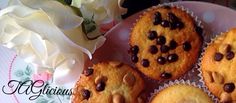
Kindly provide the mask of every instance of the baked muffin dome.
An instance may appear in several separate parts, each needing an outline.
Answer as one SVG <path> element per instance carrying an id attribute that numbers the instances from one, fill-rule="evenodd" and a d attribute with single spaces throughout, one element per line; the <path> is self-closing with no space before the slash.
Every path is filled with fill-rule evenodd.
<path id="1" fill-rule="evenodd" d="M 131 32 L 130 37 L 130 49 L 131 59 L 135 64 L 138 69 L 143 73 L 149 77 L 158 80 L 175 79 L 183 75 L 187 71 L 192 68 L 193 64 L 195 64 L 198 58 L 200 49 L 202 44 L 202 37 L 201 39 L 202 29 L 197 26 L 193 18 L 189 14 L 182 10 L 176 7 L 163 6 L 161 7 L 154 7 L 143 14 L 134 26 Z"/>
<path id="2" fill-rule="evenodd" d="M 182 84 L 178 84 L 171 86 L 166 88 L 166 89 L 161 90 L 160 92 L 155 95 L 151 101 L 151 103 L 213 103 L 213 102 L 205 92 L 204 92 L 199 88 L 193 86 Z"/>

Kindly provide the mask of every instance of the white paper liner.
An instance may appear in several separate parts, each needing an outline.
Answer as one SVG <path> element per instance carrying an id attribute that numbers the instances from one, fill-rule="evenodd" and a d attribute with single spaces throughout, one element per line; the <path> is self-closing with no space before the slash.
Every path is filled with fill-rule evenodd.
<path id="1" fill-rule="evenodd" d="M 200 57 L 197 64 L 198 68 L 197 71 L 198 69 L 199 73 L 198 75 L 200 79 L 199 82 L 201 82 L 203 87 L 204 87 L 209 90 L 205 83 L 202 74 L 203 76 L 202 72 L 201 68 L 202 70 L 201 64 L 203 57 L 203 56 L 205 52 L 207 47 L 210 45 L 216 40 L 220 37 L 226 32 L 228 32 L 229 31 L 225 31 L 225 32 L 223 32 L 212 35 L 212 37 L 211 37 L 209 42 L 204 42 L 204 48 L 203 48 L 201 53 L 200 56 Z M 215 95 L 214 97 L 217 101 L 217 103 L 219 102 L 219 97 L 218 99 Z"/>
<path id="2" fill-rule="evenodd" d="M 160 86 L 156 89 L 155 89 L 153 93 L 151 93 L 151 95 L 148 99 L 148 103 L 150 103 L 152 99 L 153 99 L 156 94 L 165 89 L 174 85 L 179 85 L 180 84 L 184 85 L 188 85 L 199 88 L 200 89 L 204 92 L 210 97 L 208 98 L 211 98 L 214 103 L 217 103 L 217 100 L 215 99 L 213 94 L 211 94 L 210 90 L 209 92 L 207 88 L 203 87 L 202 86 L 197 84 L 194 82 L 190 82 L 190 80 L 184 81 L 186 80 L 176 80 L 174 81 L 169 81 L 169 82 L 164 84 Z"/>
<path id="3" fill-rule="evenodd" d="M 203 29 L 203 33 L 201 35 L 203 39 L 203 41 L 208 38 L 210 38 L 206 35 L 204 35 L 205 33 L 204 28 L 201 21 L 199 19 L 193 12 L 183 6 L 171 3 L 163 3 L 165 4 L 160 4 L 156 6 L 154 6 L 145 10 L 139 17 L 138 19 L 137 17 L 135 24 L 134 22 L 132 27 L 134 27 L 139 20 L 143 16 L 148 12 L 153 10 L 157 8 L 165 6 L 176 7 L 181 10 L 185 12 L 191 16 L 195 22 L 195 23 L 197 26 L 202 28 Z M 179 77 L 178 80 L 184 79 L 185 80 L 190 80 L 196 82 L 198 82 L 200 78 L 198 77 L 198 73 L 195 72 L 198 72 L 197 67 L 198 69 L 198 67 L 197 63 L 198 59 L 195 64 L 193 64 L 192 68 L 187 71 L 187 72 L 182 75 L 184 76 Z M 158 84 L 162 84 L 163 82 L 167 82 L 171 80 L 165 80 L 163 81 L 158 81 Z M 204 45 L 201 46 L 203 47 L 201 47 L 198 55 L 200 56 L 201 51 L 202 53 L 202 48 L 204 48 Z M 152 79 L 151 79 L 147 76 L 145 76 L 144 79 L 151 80 L 156 81 Z M 194 77 L 194 79 L 190 79 L 189 77 L 193 78 Z M 133 29 L 134 28 L 129 29 L 132 31 Z M 195 73 L 195 74 L 193 77 L 193 73 Z"/>

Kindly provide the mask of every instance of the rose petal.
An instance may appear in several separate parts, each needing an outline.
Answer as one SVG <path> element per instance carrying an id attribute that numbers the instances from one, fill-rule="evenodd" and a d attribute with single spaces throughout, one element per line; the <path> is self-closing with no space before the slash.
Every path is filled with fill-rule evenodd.
<path id="1" fill-rule="evenodd" d="M 17 53 L 20 57 L 24 59 L 24 61 L 28 63 L 33 63 L 31 62 L 38 64 L 39 65 L 43 65 L 42 61 L 39 59 L 38 55 L 35 55 L 35 53 L 33 49 L 30 44 L 26 44 L 26 45 L 17 46 L 13 47 L 16 48 Z"/>
<path id="2" fill-rule="evenodd" d="M 76 60 L 75 58 L 83 58 L 83 54 L 82 52 L 76 56 L 70 55 L 74 57 L 70 57 L 68 57 L 64 63 L 56 68 L 56 69 L 53 76 L 55 78 L 53 78 L 56 84 L 62 84 L 71 82 L 72 83 L 76 83 L 76 81 L 77 81 L 79 77 L 82 72 L 84 65 L 84 61 L 85 61 L 84 59 Z M 74 58 L 75 62 L 74 63 L 73 59 Z M 75 61 L 80 61 L 78 62 Z M 67 68 L 70 67 L 72 68 Z M 69 65 L 71 66 L 68 66 Z"/>
<path id="3" fill-rule="evenodd" d="M 75 14 L 70 7 L 62 5 L 62 4 L 56 1 L 46 0 L 21 0 L 23 4 L 24 4 L 32 8 L 42 9 L 48 16 L 52 22 L 56 25 L 61 29 L 67 29 L 74 28 L 80 26 L 83 21 L 83 18 L 80 17 Z"/>
<path id="4" fill-rule="evenodd" d="M 0 22 L 1 20 L 0 25 L 0 39 L 1 37 L 0 41 L 1 43 L 5 43 L 9 42 L 18 35 L 22 33 L 23 31 L 24 33 L 24 29 L 17 24 L 14 20 L 15 19 L 11 19 L 8 15 L 3 15 L 5 16 L 0 16 Z"/>
<path id="5" fill-rule="evenodd" d="M 31 46 L 35 53 L 39 56 L 41 60 L 46 60 L 47 58 L 47 50 L 46 46 L 45 41 L 41 39 L 41 38 L 38 34 L 31 32 L 30 42 Z"/>
<path id="6" fill-rule="evenodd" d="M 121 19 L 121 15 L 125 14 L 127 11 L 127 9 L 122 7 L 121 5 L 123 4 L 124 0 L 89 0 L 91 1 L 83 0 L 79 1 L 75 0 L 72 0 L 72 5 L 77 7 L 80 8 L 82 13 L 84 17 L 89 18 L 91 18 L 94 14 L 94 19 L 97 24 L 101 24 L 103 22 L 114 20 L 119 20 Z"/>
<path id="7" fill-rule="evenodd" d="M 86 48 L 85 50 L 85 48 L 81 48 L 83 52 L 84 50 L 86 54 L 93 54 L 97 48 L 101 47 L 104 43 L 106 39 L 104 36 L 101 36 L 94 40 L 88 40 L 85 36 L 85 35 L 82 31 L 82 27 L 79 27 L 75 29 L 65 30 L 64 32 L 68 38 L 69 38 L 77 44 L 83 47 L 87 47 Z M 88 51 L 89 49 L 90 53 L 87 51 L 86 50 L 87 48 Z M 100 32 L 96 32 L 94 33 L 98 33 Z M 89 57 L 91 58 L 90 55 Z"/>
<path id="8" fill-rule="evenodd" d="M 23 31 L 16 34 L 16 35 L 11 41 L 15 46 L 24 45 L 29 42 L 30 34 L 30 32 L 25 30 Z"/>

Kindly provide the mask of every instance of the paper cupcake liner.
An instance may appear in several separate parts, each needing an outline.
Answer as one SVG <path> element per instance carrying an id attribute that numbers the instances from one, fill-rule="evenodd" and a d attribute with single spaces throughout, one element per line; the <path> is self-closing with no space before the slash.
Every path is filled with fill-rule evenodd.
<path id="1" fill-rule="evenodd" d="M 186 80 L 176 80 L 174 81 L 170 81 L 167 83 L 166 83 L 161 86 L 160 86 L 156 89 L 155 89 L 153 93 L 151 93 L 149 98 L 148 99 L 148 103 L 150 103 L 152 99 L 153 99 L 156 94 L 165 89 L 174 85 L 185 84 L 183 85 L 188 85 L 196 87 L 200 89 L 204 92 L 210 97 L 208 98 L 211 98 L 214 103 L 217 103 L 217 100 L 215 99 L 213 94 L 211 94 L 211 92 L 206 89 L 206 88 L 201 86 L 201 85 L 196 84 L 195 82 L 191 82 L 190 80 L 184 81 Z"/>
<path id="2" fill-rule="evenodd" d="M 209 38 L 209 37 L 204 35 L 205 33 L 204 28 L 201 21 L 200 20 L 192 11 L 188 9 L 183 6 L 177 4 L 169 3 L 163 3 L 165 4 L 160 4 L 156 6 L 154 6 L 145 10 L 136 20 L 133 24 L 133 26 L 131 27 L 134 27 L 139 20 L 143 16 L 148 12 L 153 10 L 157 8 L 165 6 L 176 7 L 181 10 L 185 12 L 192 17 L 195 22 L 195 25 L 202 28 L 203 29 L 203 33 L 201 35 L 203 39 Z M 195 73 L 199 71 L 197 69 L 198 67 L 197 62 L 194 64 L 193 64 L 192 68 L 187 71 L 187 72 L 183 74 L 183 76 L 176 78 L 179 80 L 183 79 L 186 80 L 190 80 L 189 77 L 193 78 L 191 77 L 193 77 L 193 72 L 194 74 L 194 80 L 192 81 L 197 82 L 199 82 L 197 81 L 201 78 L 198 77 L 198 73 Z M 159 84 L 162 84 L 163 82 L 167 82 L 171 80 L 165 80 L 163 81 L 158 81 Z M 143 78 L 150 80 L 150 78 L 146 76 Z M 199 56 L 200 54 L 203 51 L 199 51 Z M 202 50 L 203 46 L 204 47 L 203 44 L 200 50 Z M 130 28 L 131 32 L 133 29 L 133 28 Z M 153 81 L 155 81 L 154 79 Z"/>
<path id="3" fill-rule="evenodd" d="M 206 88 L 208 90 L 209 90 L 204 81 L 202 70 L 201 64 L 203 57 L 203 56 L 205 52 L 207 47 L 212 44 L 215 40 L 222 36 L 223 36 L 224 33 L 229 31 L 224 31 L 226 32 L 223 32 L 212 35 L 212 37 L 211 37 L 209 42 L 204 42 L 204 48 L 203 48 L 201 53 L 197 64 L 198 68 L 197 69 L 199 72 L 198 77 L 200 78 L 199 82 L 201 82 L 202 86 Z M 219 97 L 218 99 L 215 95 L 214 97 L 217 101 L 217 103 L 219 102 Z"/>

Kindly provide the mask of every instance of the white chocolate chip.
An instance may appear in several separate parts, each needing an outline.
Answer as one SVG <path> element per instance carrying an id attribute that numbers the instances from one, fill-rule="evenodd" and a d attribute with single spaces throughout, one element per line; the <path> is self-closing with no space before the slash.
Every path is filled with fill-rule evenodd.
<path id="1" fill-rule="evenodd" d="M 226 53 L 228 45 L 229 44 L 223 44 L 219 46 L 219 52 L 224 53 Z"/>
<path id="2" fill-rule="evenodd" d="M 125 103 L 125 98 L 121 95 L 117 93 L 115 93 L 112 97 L 112 99 L 113 103 Z"/>
<path id="3" fill-rule="evenodd" d="M 209 78 L 210 83 L 214 82 L 212 75 L 212 73 L 213 72 L 209 71 L 208 70 L 207 75 Z"/>
<path id="4" fill-rule="evenodd" d="M 138 97 L 138 103 L 144 103 L 143 99 L 140 97 Z"/>
<path id="5" fill-rule="evenodd" d="M 219 84 L 221 84 L 225 81 L 224 80 L 223 76 L 219 73 L 215 72 L 212 72 L 212 76 L 214 81 L 215 82 Z"/>
<path id="6" fill-rule="evenodd" d="M 222 103 L 231 102 L 232 100 L 231 95 L 225 92 L 223 92 L 222 94 L 221 92 L 220 99 L 220 103 Z"/>
<path id="7" fill-rule="evenodd" d="M 135 76 L 131 73 L 127 73 L 123 78 L 123 82 L 127 85 L 131 87 L 135 84 L 136 80 Z"/>
<path id="8" fill-rule="evenodd" d="M 110 65 L 114 67 L 120 67 L 124 64 L 123 63 L 115 61 L 111 62 L 110 61 Z"/>

